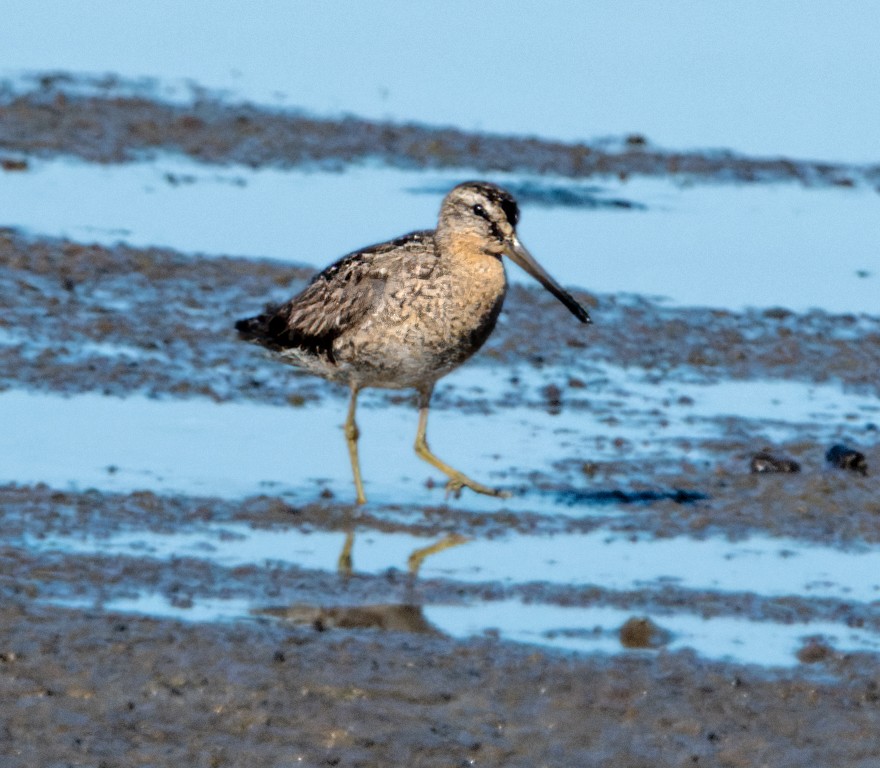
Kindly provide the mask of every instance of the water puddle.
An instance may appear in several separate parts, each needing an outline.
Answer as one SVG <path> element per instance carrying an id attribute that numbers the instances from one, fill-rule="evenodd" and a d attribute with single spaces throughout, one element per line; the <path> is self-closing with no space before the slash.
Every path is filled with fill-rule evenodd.
<path id="1" fill-rule="evenodd" d="M 239 498 L 262 493 L 315 497 L 319 487 L 328 487 L 343 500 L 352 496 L 351 469 L 340 425 L 344 418 L 345 404 L 332 401 L 298 408 L 242 404 L 217 404 L 206 401 L 160 401 L 142 397 L 119 399 L 87 394 L 68 398 L 10 390 L 0 395 L 0 419 L 5 425 L 0 437 L 0 482 L 46 483 L 54 487 L 94 488 L 120 492 L 139 490 Z M 550 465 L 573 449 L 595 457 L 594 442 L 600 425 L 580 419 L 575 431 L 547 413 L 522 409 L 511 413 L 474 416 L 438 408 L 428 428 L 433 449 L 490 482 L 509 484 L 511 472 L 551 469 Z M 443 503 L 443 488 L 426 489 L 425 479 L 438 475 L 412 451 L 417 419 L 416 410 L 406 407 L 360 408 L 359 413 L 361 462 L 369 496 L 373 502 L 429 504 Z M 517 509 L 518 503 L 467 495 L 468 507 Z M 535 496 L 527 502 L 527 508 L 537 512 L 543 502 L 556 513 L 566 508 Z M 566 428 L 562 445 L 557 430 Z"/>
<path id="2" fill-rule="evenodd" d="M 428 606 L 424 611 L 427 619 L 445 633 L 459 639 L 496 631 L 504 639 L 576 652 L 613 654 L 622 652 L 621 627 L 635 615 L 630 611 L 611 608 L 574 608 L 546 605 L 523 604 L 513 600 L 467 606 Z M 853 629 L 830 622 L 810 622 L 786 624 L 725 617 L 704 618 L 696 614 L 680 613 L 653 617 L 653 621 L 661 633 L 668 636 L 668 641 L 660 641 L 659 646 L 671 650 L 691 649 L 704 658 L 775 667 L 794 666 L 797 662 L 796 653 L 806 639 L 818 636 L 838 651 L 879 651 L 880 636 L 869 631 Z"/>
<path id="3" fill-rule="evenodd" d="M 663 539 L 640 538 L 601 529 L 589 533 L 552 536 L 512 535 L 497 539 L 475 539 L 428 557 L 421 569 L 421 576 L 471 584 L 494 583 L 510 586 L 535 583 L 602 588 L 619 592 L 674 587 L 693 591 L 744 592 L 765 597 L 827 598 L 861 602 L 880 601 L 880 547 L 866 547 L 853 551 L 807 544 L 791 539 L 754 536 L 735 542 L 714 538 L 701 540 L 682 537 Z M 251 564 L 286 564 L 309 570 L 335 572 L 345 536 L 340 532 L 290 530 L 254 530 L 244 524 L 230 524 L 168 535 L 138 531 L 106 536 L 28 538 L 26 545 L 33 550 L 58 550 L 75 554 L 116 554 L 149 558 L 196 557 L 230 568 Z M 435 540 L 401 533 L 386 533 L 362 529 L 356 533 L 353 557 L 355 572 L 380 575 L 392 568 L 405 572 L 409 554 Z"/>
<path id="4" fill-rule="evenodd" d="M 763 596 L 835 597 L 849 602 L 880 600 L 880 548 L 853 552 L 758 537 L 743 542 L 679 539 L 648 541 L 598 531 L 588 535 L 552 537 L 509 536 L 503 540 L 473 541 L 431 556 L 422 567 L 421 578 L 459 582 L 498 582 L 507 585 L 541 582 L 619 591 L 660 589 L 673 585 L 684 589 L 745 592 Z M 599 606 L 575 607 L 504 600 L 454 605 L 396 606 L 355 608 L 358 623 L 346 622 L 339 609 L 296 607 L 282 612 L 282 617 L 309 624 L 330 619 L 338 626 L 374 626 L 412 631 L 435 631 L 461 639 L 491 632 L 507 640 L 587 653 L 621 653 L 620 627 L 635 614 L 629 610 Z M 344 537 L 342 533 L 253 530 L 243 525 L 228 525 L 172 535 L 131 532 L 108 537 L 49 538 L 27 541 L 29 549 L 150 558 L 193 557 L 231 568 L 248 564 L 275 566 L 281 563 L 308 570 L 334 571 Z M 652 617 L 661 639 L 657 646 L 675 650 L 688 647 L 705 657 L 774 666 L 792 666 L 805 638 L 818 636 L 837 650 L 880 650 L 880 638 L 873 632 L 827 621 L 781 623 L 722 616 L 700 617 L 698 603 L 674 613 L 666 611 Z M 197 599 L 182 605 L 158 594 L 146 593 L 137 598 L 114 599 L 100 604 L 100 608 L 194 621 L 230 620 L 265 612 L 246 600 Z M 361 530 L 355 538 L 354 559 L 356 573 L 382 573 L 393 567 L 403 571 L 409 553 L 429 542 L 426 538 Z M 85 608 L 91 603 L 80 600 L 76 605 Z"/>
<path id="5" fill-rule="evenodd" d="M 249 601 L 241 599 L 220 599 L 200 598 L 196 601 L 187 601 L 183 603 L 171 600 L 161 595 L 149 593 L 145 593 L 137 597 L 121 598 L 98 602 L 82 598 L 46 601 L 53 604 L 75 609 L 93 609 L 111 612 L 130 613 L 160 618 L 194 622 L 211 622 L 236 620 L 248 616 L 251 610 Z"/>
<path id="6" fill-rule="evenodd" d="M 543 536 L 517 534 L 487 539 L 474 538 L 426 558 L 417 578 L 431 585 L 496 586 L 530 595 L 527 599 L 474 600 L 461 604 L 434 601 L 423 605 L 340 605 L 344 592 L 334 594 L 329 605 L 262 606 L 252 599 L 172 598 L 147 590 L 134 598 L 66 601 L 62 604 L 193 621 L 235 620 L 265 616 L 326 628 L 372 628 L 416 632 L 436 632 L 460 639 L 489 634 L 507 640 L 574 652 L 614 654 L 634 645 L 623 641 L 622 626 L 633 618 L 649 617 L 653 628 L 647 648 L 676 650 L 688 648 L 707 658 L 770 666 L 796 665 L 797 651 L 813 638 L 837 651 L 880 651 L 880 636 L 873 629 L 847 624 L 853 606 L 880 604 L 880 546 L 840 549 L 767 536 L 752 536 L 743 540 L 640 537 L 603 528 L 590 533 Z M 341 531 L 258 529 L 231 522 L 172 533 L 126 531 L 108 536 L 25 536 L 20 544 L 32 552 L 61 552 L 71 555 L 174 561 L 187 558 L 231 569 L 250 566 L 271 569 L 296 567 L 300 592 L 313 574 L 335 573 L 346 535 Z M 352 556 L 354 574 L 383 576 L 391 571 L 406 572 L 408 556 L 437 539 L 402 533 L 387 533 L 356 527 Z M 727 615 L 701 615 L 701 595 L 730 595 L 737 607 L 758 600 L 779 600 L 792 620 L 765 620 Z M 652 610 L 576 604 L 583 598 L 595 603 L 597 596 L 638 594 L 641 604 L 672 589 L 681 591 L 681 603 Z M 840 601 L 840 621 L 796 619 L 796 601 Z M 541 602 L 542 588 L 564 588 L 568 605 Z"/>
<path id="7" fill-rule="evenodd" d="M 237 498 L 260 493 L 314 495 L 317 486 L 327 487 L 344 499 L 351 491 L 350 464 L 340 426 L 346 406 L 334 399 L 297 408 L 194 400 L 158 400 L 136 396 L 120 399 L 91 394 L 65 397 L 12 390 L 0 394 L 0 456 L 0 482 L 46 483 L 55 487 L 96 488 L 111 491 L 149 490 Z M 554 371 L 520 372 L 518 387 L 525 392 L 521 406 L 499 408 L 477 416 L 446 408 L 434 409 L 428 431 L 433 449 L 474 475 L 500 485 L 524 483 L 532 470 L 558 474 L 553 465 L 571 457 L 593 461 L 650 458 L 702 458 L 693 440 L 723 435 L 725 418 L 756 419 L 749 427 L 756 439 L 834 439 L 851 416 L 875 421 L 879 409 L 875 399 L 841 391 L 841 387 L 790 382 L 738 381 L 660 386 L 640 379 L 638 371 L 607 368 L 586 391 L 589 399 L 581 408 L 575 402 L 561 416 L 529 404 L 540 402 L 539 388 L 561 376 Z M 392 503 L 404 498 L 414 504 L 440 503 L 442 491 L 426 489 L 423 482 L 436 474 L 411 451 L 417 419 L 415 409 L 405 406 L 367 407 L 359 409 L 361 461 L 371 500 Z M 449 379 L 441 393 L 474 395 L 476 388 L 492 401 L 509 388 L 509 371 L 467 367 Z M 469 506 L 498 510 L 499 501 L 468 495 Z M 533 495 L 525 507 L 537 512 L 545 502 Z"/>
<path id="8" fill-rule="evenodd" d="M 873 222 L 880 211 L 880 197 L 868 190 L 814 189 L 791 185 L 710 186 L 682 187 L 663 180 L 604 181 L 600 194 L 633 201 L 645 210 L 576 207 L 525 202 L 521 233 L 530 250 L 564 283 L 602 293 L 624 292 L 665 297 L 680 305 L 740 308 L 747 306 L 783 306 L 798 310 L 816 307 L 834 312 L 875 313 L 880 264 Z M 434 227 L 443 190 L 476 174 L 466 169 L 445 172 L 406 171 L 376 166 L 356 167 L 341 173 L 207 166 L 182 158 L 164 157 L 158 160 L 103 167 L 65 159 L 33 160 L 28 173 L 6 174 L 0 187 L 0 225 L 89 242 L 168 246 L 185 252 L 270 257 L 322 267 L 350 250 L 416 229 Z M 582 187 L 566 179 L 532 179 L 537 186 Z M 528 181 L 528 177 L 492 174 L 498 183 Z M 513 266 L 509 277 L 522 283 L 531 280 Z M 342 210 L 346 226 L 338 226 Z"/>
<path id="9" fill-rule="evenodd" d="M 39 72 L 63 70 L 140 79 L 154 77 L 154 97 L 190 101 L 208 87 L 235 98 L 335 115 L 343 114 L 568 140 L 638 131 L 667 147 L 727 147 L 763 155 L 876 161 L 877 139 L 863 127 L 880 123 L 876 100 L 853 96 L 880 92 L 874 49 L 877 12 L 871 3 L 812 2 L 808 14 L 786 3 L 738 2 L 733 18 L 726 7 L 692 3 L 548 4 L 538 13 L 530 6 L 449 2 L 442 14 L 434 6 L 397 3 L 380 14 L 368 4 L 327 4 L 304 13 L 298 4 L 276 3 L 265 13 L 255 13 L 233 0 L 213 2 L 211 14 L 197 5 L 120 4 L 111 0 L 91 0 L 87 40 L 70 33 L 83 23 L 76 6 L 61 0 L 46 0 L 41 4 L 16 3 L 0 32 L 4 68 Z M 491 78 L 474 77 L 474 71 L 504 61 L 504 88 Z M 403 35 L 395 21 L 404 14 L 411 30 L 431 30 L 431 35 Z M 165 41 L 158 56 L 155 40 Z"/>
<path id="10" fill-rule="evenodd" d="M 235 621 L 268 614 L 294 623 L 329 628 L 366 628 L 423 633 L 438 633 L 463 640 L 488 634 L 510 642 L 549 647 L 556 650 L 593 654 L 647 653 L 661 649 L 672 651 L 690 649 L 705 658 L 772 667 L 790 667 L 798 664 L 797 653 L 808 641 L 817 640 L 839 652 L 880 652 L 880 635 L 830 622 L 759 622 L 727 617 L 706 618 L 686 613 L 658 616 L 651 620 L 653 631 L 660 639 L 649 649 L 627 651 L 620 632 L 628 621 L 647 618 L 622 609 L 599 607 L 568 607 L 524 603 L 512 600 L 461 605 L 384 605 L 326 609 L 315 606 L 299 605 L 263 609 L 235 599 L 201 599 L 182 605 L 156 593 L 145 593 L 137 597 L 109 600 L 98 604 L 82 599 L 51 602 L 73 608 L 94 609 L 194 622 Z"/>

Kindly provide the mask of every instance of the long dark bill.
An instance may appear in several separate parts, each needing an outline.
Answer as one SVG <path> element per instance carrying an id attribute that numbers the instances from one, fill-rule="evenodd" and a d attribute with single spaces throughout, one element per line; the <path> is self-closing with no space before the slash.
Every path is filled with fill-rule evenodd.
<path id="1" fill-rule="evenodd" d="M 538 281 L 567 307 L 577 319 L 584 323 L 592 323 L 591 319 L 587 311 L 542 268 L 514 234 L 511 240 L 508 255 L 515 263 Z"/>

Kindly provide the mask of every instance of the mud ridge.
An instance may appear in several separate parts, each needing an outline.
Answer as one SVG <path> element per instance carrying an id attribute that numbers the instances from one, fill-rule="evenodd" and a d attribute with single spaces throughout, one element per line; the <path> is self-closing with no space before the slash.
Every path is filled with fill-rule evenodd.
<path id="1" fill-rule="evenodd" d="M 220 402 L 239 399 L 300 405 L 336 388 L 281 366 L 238 340 L 232 326 L 236 318 L 261 310 L 267 299 L 284 300 L 303 286 L 314 270 L 268 260 L 189 256 L 159 248 L 106 247 L 53 239 L 28 237 L 11 230 L 0 230 L 0 333 L 0 387 L 23 386 L 39 390 L 209 397 Z M 530 369 L 565 368 L 565 379 L 549 381 L 543 396 L 522 392 L 512 372 L 510 389 L 502 399 L 510 405 L 531 397 L 534 405 L 552 410 L 554 397 L 566 408 L 589 407 L 589 385 L 603 377 L 597 363 L 644 369 L 647 378 L 701 380 L 774 378 L 816 382 L 839 381 L 861 392 L 880 393 L 880 319 L 861 315 L 833 315 L 819 311 L 800 314 L 781 309 L 732 311 L 697 308 L 674 308 L 632 296 L 595 296 L 575 290 L 577 298 L 591 307 L 596 322 L 587 329 L 557 321 L 563 310 L 539 289 L 513 286 L 497 329 L 474 364 L 523 365 Z M 498 406 L 471 393 L 468 408 L 479 410 Z M 436 405 L 463 405 L 439 394 Z"/>
<path id="2" fill-rule="evenodd" d="M 612 149 L 600 143 L 571 143 L 468 132 L 451 128 L 374 121 L 349 117 L 326 119 L 248 104 L 230 104 L 203 91 L 191 104 L 169 104 L 156 99 L 149 89 L 109 81 L 103 85 L 60 73 L 43 75 L 36 89 L 24 92 L 7 82 L 0 86 L 0 147 L 8 152 L 48 156 L 60 154 L 74 155 L 92 162 L 117 163 L 139 159 L 158 151 L 182 153 L 204 162 L 280 168 L 317 165 L 334 168 L 371 159 L 403 168 L 467 168 L 482 172 L 508 172 L 556 175 L 568 178 L 666 176 L 697 181 L 759 183 L 790 181 L 819 186 L 849 186 L 880 183 L 880 168 L 782 158 L 751 158 L 727 151 L 669 151 L 654 147 L 642 135 L 630 135 Z"/>

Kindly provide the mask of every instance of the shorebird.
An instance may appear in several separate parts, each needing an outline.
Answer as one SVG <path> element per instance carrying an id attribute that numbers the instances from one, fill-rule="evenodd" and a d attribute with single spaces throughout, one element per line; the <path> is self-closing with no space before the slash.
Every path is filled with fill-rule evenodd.
<path id="1" fill-rule="evenodd" d="M 484 343 L 496 324 L 508 286 L 502 257 L 506 255 L 549 290 L 583 323 L 591 322 L 587 311 L 538 264 L 516 236 L 519 208 L 512 194 L 493 184 L 476 180 L 455 186 L 442 201 L 437 229 L 416 232 L 348 254 L 316 275 L 303 291 L 283 305 L 268 308 L 263 314 L 236 322 L 241 337 L 270 349 L 282 361 L 349 387 L 351 394 L 345 430 L 358 504 L 366 503 L 358 455 L 359 431 L 355 419 L 358 394 L 365 387 L 417 390 L 420 415 L 415 444 L 416 454 L 448 477 L 447 490 L 456 493 L 465 487 L 482 494 L 499 497 L 505 493 L 475 481 L 436 457 L 427 446 L 426 431 L 430 400 L 436 382 L 472 356 Z"/>

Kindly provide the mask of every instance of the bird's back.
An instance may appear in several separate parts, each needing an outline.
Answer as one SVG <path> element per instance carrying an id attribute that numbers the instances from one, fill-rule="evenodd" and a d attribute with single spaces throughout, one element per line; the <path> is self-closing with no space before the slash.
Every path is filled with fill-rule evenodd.
<path id="1" fill-rule="evenodd" d="M 400 313 L 393 311 L 393 301 L 399 300 L 398 310 L 403 311 L 408 299 L 418 292 L 420 282 L 430 279 L 439 267 L 433 230 L 417 232 L 348 254 L 318 273 L 301 293 L 282 304 L 268 307 L 262 314 L 238 321 L 235 326 L 242 338 L 259 344 L 277 353 L 286 361 L 304 367 L 327 378 L 346 379 L 340 364 L 352 365 L 364 351 L 351 350 L 345 341 L 359 339 L 359 347 L 372 338 L 378 346 L 401 320 Z"/>

